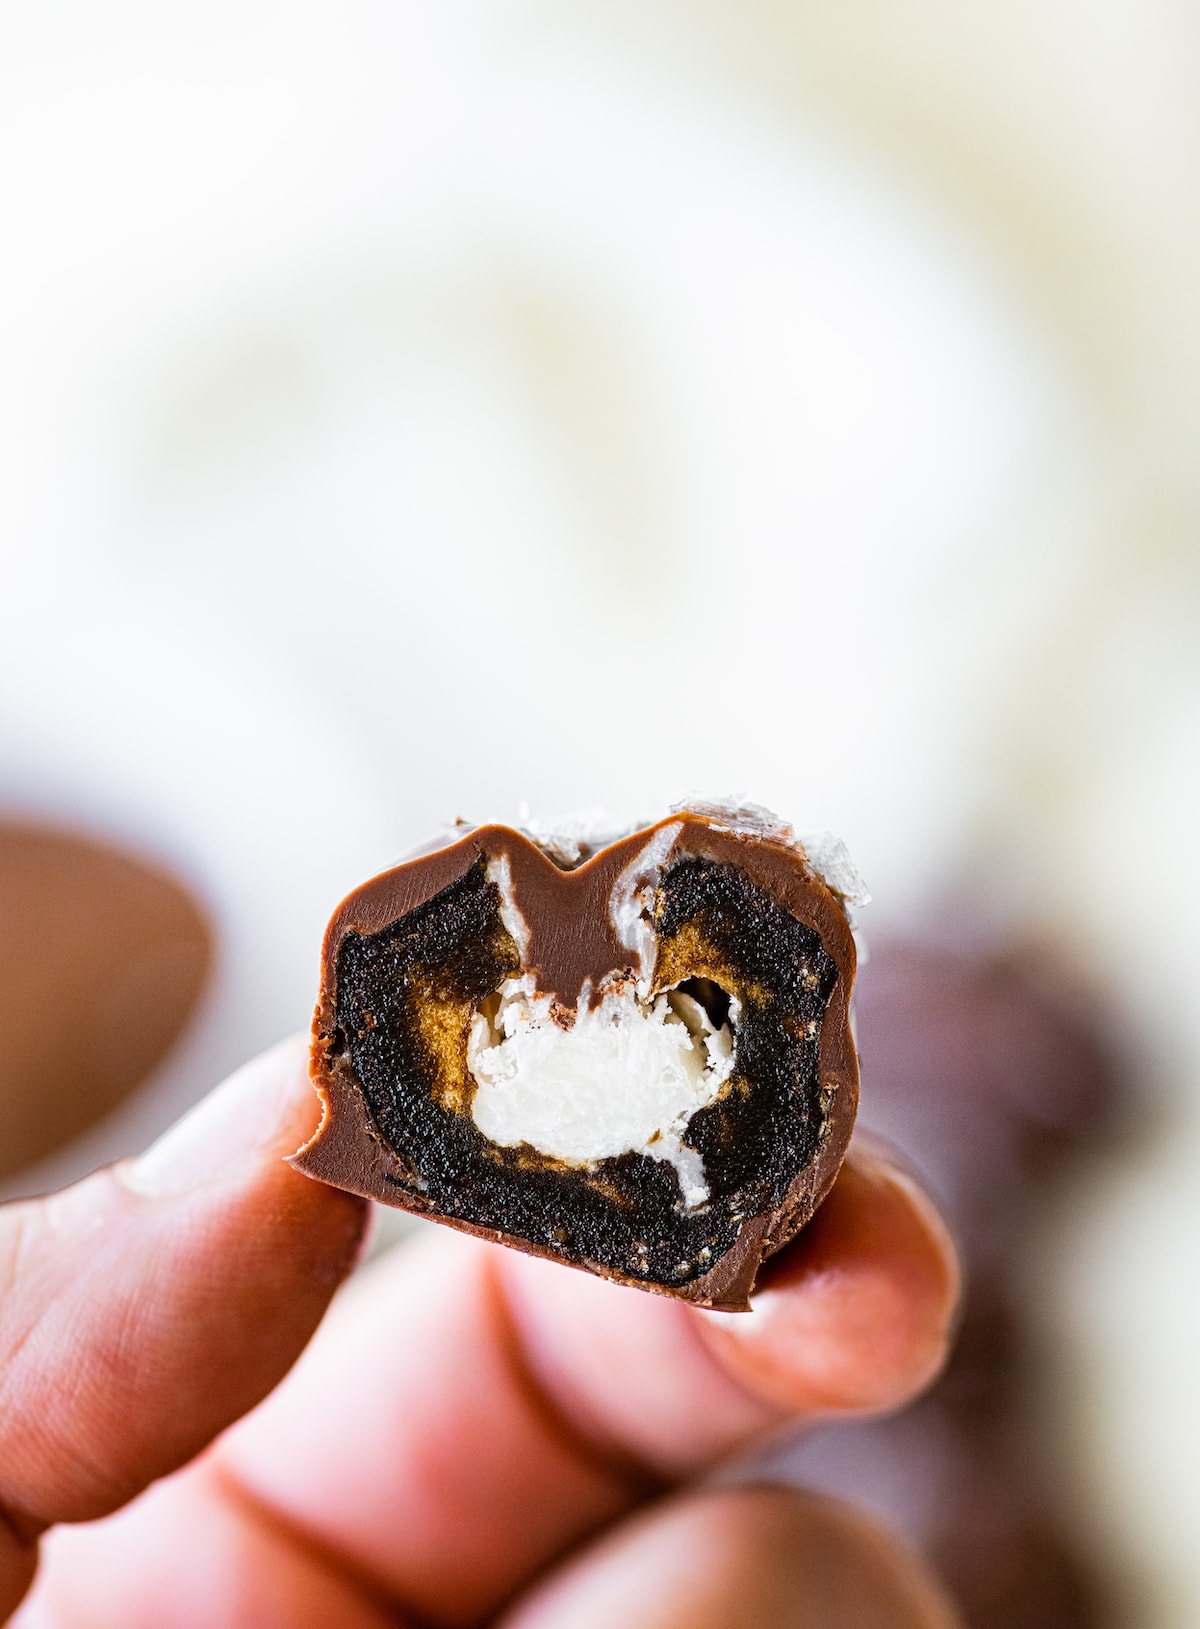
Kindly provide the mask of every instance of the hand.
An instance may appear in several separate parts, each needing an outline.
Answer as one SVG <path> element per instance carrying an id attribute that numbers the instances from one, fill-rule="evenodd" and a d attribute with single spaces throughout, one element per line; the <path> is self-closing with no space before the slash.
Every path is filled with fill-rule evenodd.
<path id="1" fill-rule="evenodd" d="M 958 1288 L 954 1255 L 936 1212 L 906 1177 L 866 1155 L 848 1164 L 818 1218 L 771 1264 L 749 1315 L 709 1314 L 439 1229 L 364 1269 L 320 1320 L 359 1252 L 368 1207 L 294 1172 L 281 1160 L 309 1135 L 317 1115 L 299 1044 L 289 1043 L 241 1070 L 148 1152 L 57 1195 L 0 1209 L 0 1619 L 15 1608 L 34 1577 L 39 1534 L 60 1523 L 45 1539 L 43 1568 L 13 1623 L 21 1629 L 363 1629 L 500 1623 L 507 1629 L 784 1629 L 953 1629 L 954 1615 L 923 1568 L 867 1520 L 828 1500 L 782 1488 L 697 1485 L 716 1463 L 756 1438 L 799 1419 L 896 1407 L 931 1379 L 943 1358 Z"/>

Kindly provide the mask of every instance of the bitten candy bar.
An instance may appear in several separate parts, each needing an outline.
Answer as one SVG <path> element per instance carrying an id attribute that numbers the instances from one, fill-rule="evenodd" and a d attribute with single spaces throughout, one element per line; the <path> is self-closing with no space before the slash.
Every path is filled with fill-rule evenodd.
<path id="1" fill-rule="evenodd" d="M 473 1233 L 652 1291 L 727 1310 L 745 1309 L 761 1261 L 795 1234 L 827 1193 L 844 1155 L 857 1107 L 858 1071 L 848 1012 L 856 956 L 836 872 L 826 882 L 789 830 L 760 811 L 694 806 L 600 847 L 558 842 L 499 825 L 479 826 L 368 881 L 340 904 L 326 932 L 312 1044 L 312 1077 L 325 1107 L 320 1129 L 292 1162 L 306 1174 Z"/>

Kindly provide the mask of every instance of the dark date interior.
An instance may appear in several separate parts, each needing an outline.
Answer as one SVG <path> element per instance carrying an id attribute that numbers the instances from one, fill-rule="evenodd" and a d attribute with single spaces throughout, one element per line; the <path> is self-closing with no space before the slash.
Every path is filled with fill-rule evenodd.
<path id="1" fill-rule="evenodd" d="M 711 1199 L 699 1209 L 684 1210 L 676 1170 L 664 1161 L 633 1152 L 583 1168 L 557 1162 L 525 1145 L 501 1148 L 484 1137 L 471 1119 L 467 1040 L 473 1015 L 520 966 L 516 945 L 500 921 L 500 894 L 481 859 L 461 878 L 419 908 L 374 934 L 346 933 L 337 960 L 334 1054 L 341 1053 L 363 1093 L 376 1133 L 396 1158 L 392 1180 L 405 1203 L 526 1240 L 570 1262 L 591 1262 L 653 1284 L 675 1288 L 707 1273 L 732 1246 L 745 1219 L 773 1212 L 819 1149 L 826 1115 L 817 1073 L 820 1026 L 838 971 L 815 931 L 799 921 L 735 865 L 687 855 L 663 870 L 652 908 L 658 940 L 654 991 L 681 987 L 700 1001 L 716 1024 L 725 1023 L 733 996 L 740 1002 L 730 1089 L 690 1118 L 684 1140 L 703 1157 Z"/>

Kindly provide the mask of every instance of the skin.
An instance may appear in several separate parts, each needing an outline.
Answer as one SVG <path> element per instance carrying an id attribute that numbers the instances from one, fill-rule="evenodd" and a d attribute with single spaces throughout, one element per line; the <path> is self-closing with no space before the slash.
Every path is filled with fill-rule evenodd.
<path id="1" fill-rule="evenodd" d="M 322 1315 L 360 1253 L 367 1206 L 284 1165 L 318 1118 L 301 1045 L 289 1043 L 244 1068 L 147 1153 L 57 1195 L 0 1209 L 0 1614 L 25 1629 L 286 1629 L 501 1624 L 507 1629 L 756 1625 L 756 1629 L 954 1629 L 953 1611 L 924 1569 L 861 1515 L 793 1489 L 699 1486 L 709 1468 L 765 1434 L 800 1421 L 898 1407 L 930 1382 L 945 1355 L 959 1287 L 953 1249 L 932 1205 L 910 1180 L 874 1154 L 853 1157 L 816 1220 L 773 1262 L 749 1315 L 709 1314 L 438 1229 L 361 1271 Z"/>

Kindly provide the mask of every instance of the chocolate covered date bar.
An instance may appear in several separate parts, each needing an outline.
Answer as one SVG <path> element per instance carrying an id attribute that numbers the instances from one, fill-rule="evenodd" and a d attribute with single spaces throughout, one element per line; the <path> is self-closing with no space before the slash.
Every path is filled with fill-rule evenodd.
<path id="1" fill-rule="evenodd" d="M 823 877 L 788 828 L 755 809 L 692 806 L 604 845 L 540 837 L 498 824 L 462 828 L 445 844 L 373 877 L 340 904 L 326 932 L 312 1043 L 312 1077 L 325 1109 L 319 1130 L 292 1162 L 306 1174 L 473 1233 L 652 1291 L 728 1310 L 745 1309 L 760 1263 L 807 1222 L 833 1181 L 850 1138 L 859 1076 L 848 1016 L 856 953 L 837 876 Z"/>

